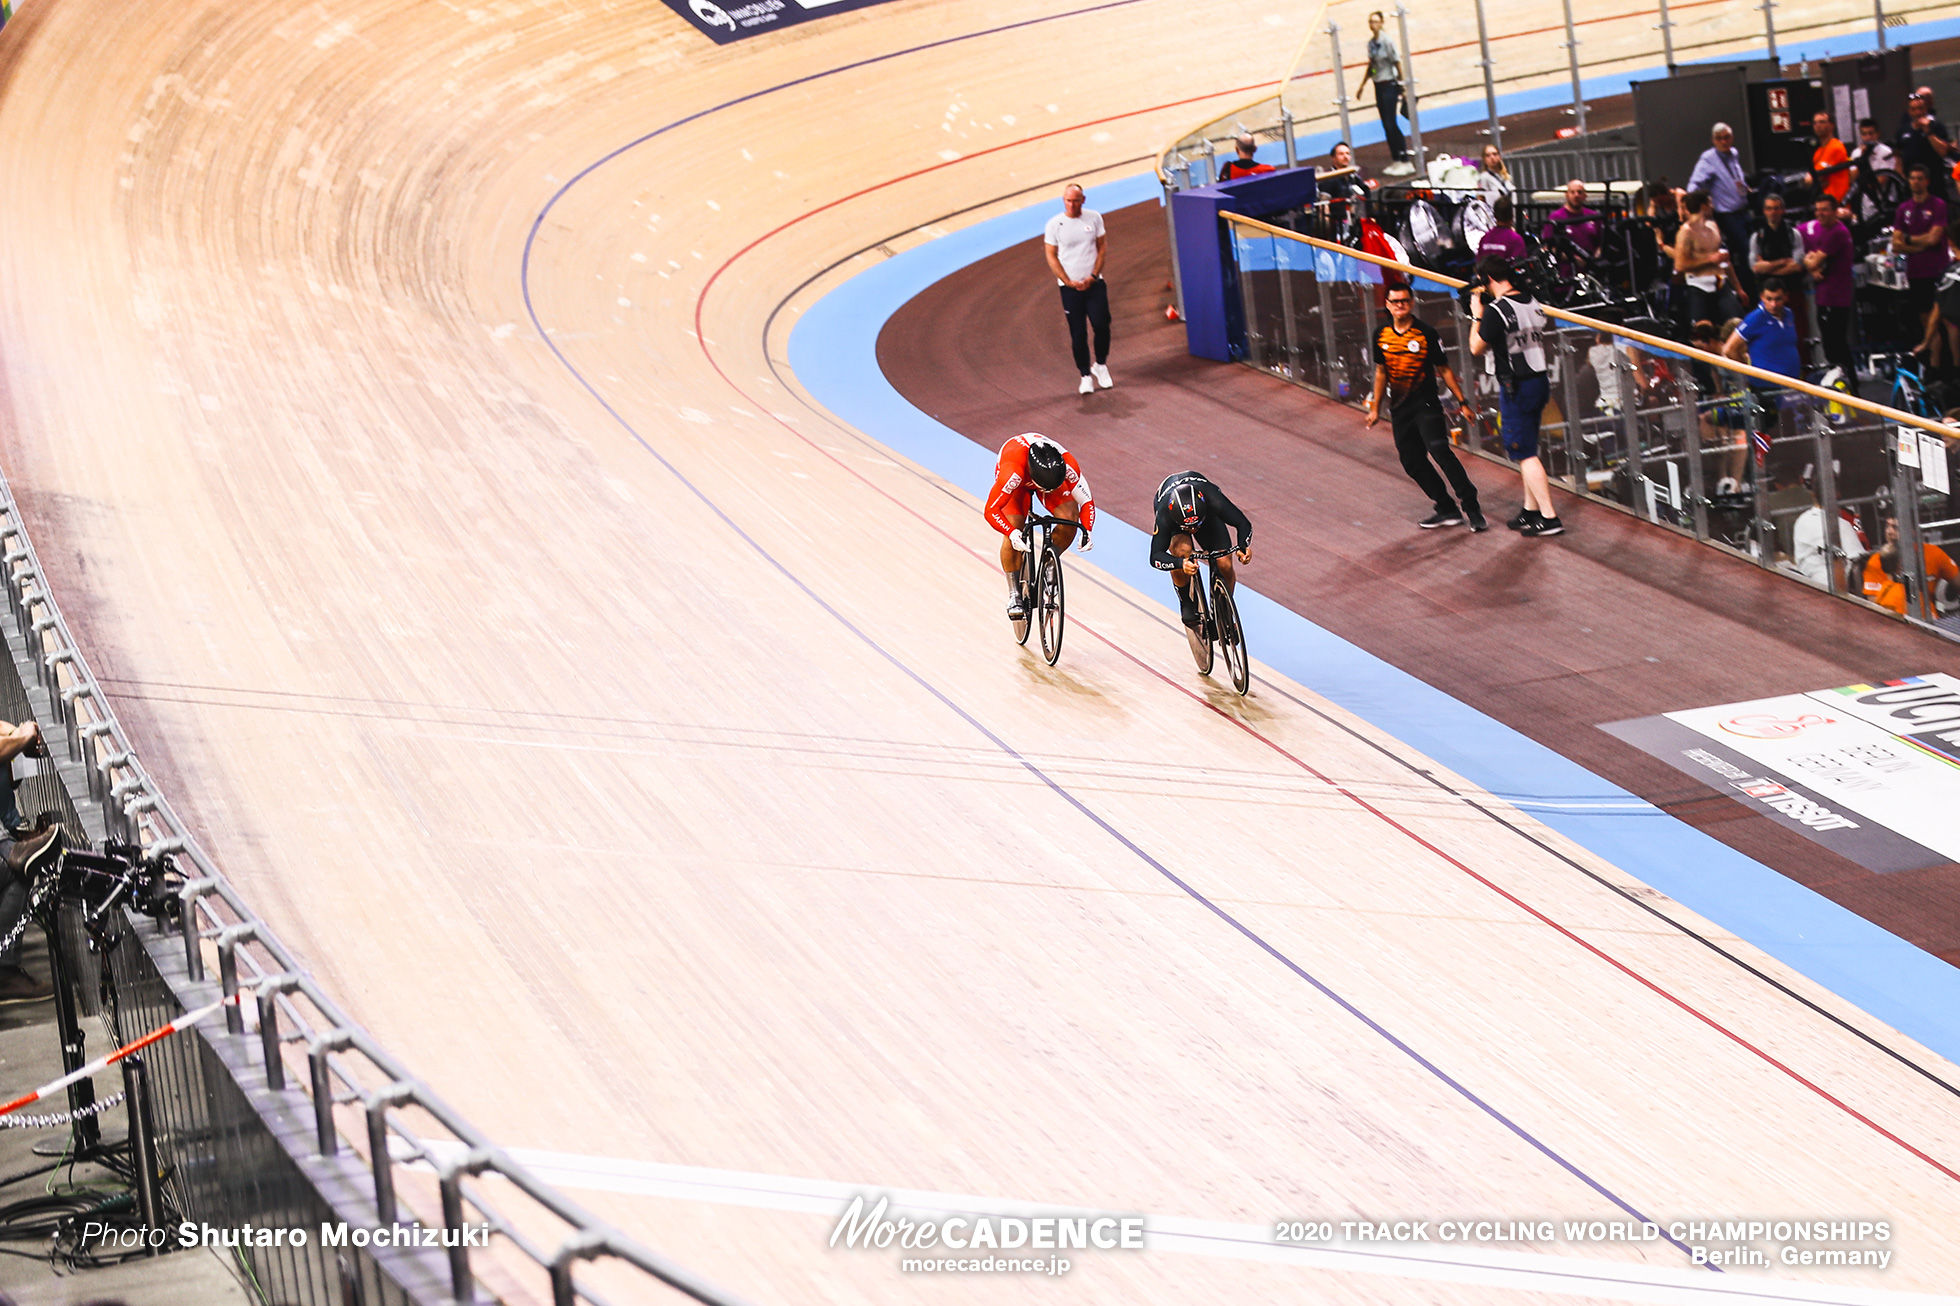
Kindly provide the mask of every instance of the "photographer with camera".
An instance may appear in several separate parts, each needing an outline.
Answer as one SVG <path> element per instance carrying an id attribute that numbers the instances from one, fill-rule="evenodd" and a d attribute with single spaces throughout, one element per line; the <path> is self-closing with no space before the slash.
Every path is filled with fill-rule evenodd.
<path id="1" fill-rule="evenodd" d="M 1543 340 L 1546 320 L 1542 305 L 1514 285 L 1517 274 L 1510 259 L 1494 256 L 1478 261 L 1469 307 L 1476 328 L 1470 340 L 1472 356 L 1486 357 L 1486 367 L 1497 379 L 1500 398 L 1500 435 L 1507 454 L 1520 467 L 1524 507 L 1507 525 L 1529 537 L 1552 536 L 1564 531 L 1550 498 L 1548 478 L 1538 453 L 1538 438 L 1542 413 L 1550 397 L 1548 363 Z"/>
<path id="2" fill-rule="evenodd" d="M 60 847 L 61 826 L 45 819 L 38 828 L 29 826 L 20 813 L 15 788 L 17 770 L 31 774 L 47 761 L 49 754 L 37 723 L 29 721 L 17 725 L 0 721 L 0 828 L 0 874 L 5 886 L 0 888 L 0 941 L 7 943 L 0 951 L 0 1006 L 39 1001 L 52 996 L 52 985 L 35 980 L 19 965 L 21 927 L 27 916 L 30 884 L 35 874 Z"/>

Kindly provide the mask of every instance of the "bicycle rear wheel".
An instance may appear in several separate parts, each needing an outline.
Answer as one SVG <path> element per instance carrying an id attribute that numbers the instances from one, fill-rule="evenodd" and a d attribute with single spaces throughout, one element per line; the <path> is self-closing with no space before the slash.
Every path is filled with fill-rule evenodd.
<path id="1" fill-rule="evenodd" d="M 1204 603 L 1204 586 L 1194 577 L 1191 582 L 1199 606 L 1199 623 L 1197 627 L 1186 627 L 1187 638 L 1199 675 L 1209 675 L 1213 667 L 1214 653 L 1212 641 L 1212 615 Z"/>
<path id="2" fill-rule="evenodd" d="M 1234 599 L 1223 578 L 1214 575 L 1211 584 L 1211 594 L 1219 648 L 1236 691 L 1242 696 L 1249 690 L 1249 661 L 1242 628 Z"/>
<path id="3" fill-rule="evenodd" d="M 1063 573 L 1059 553 L 1051 546 L 1043 552 L 1036 582 L 1032 616 L 1039 624 L 1041 649 L 1048 664 L 1054 666 L 1062 649 L 1065 621 Z"/>

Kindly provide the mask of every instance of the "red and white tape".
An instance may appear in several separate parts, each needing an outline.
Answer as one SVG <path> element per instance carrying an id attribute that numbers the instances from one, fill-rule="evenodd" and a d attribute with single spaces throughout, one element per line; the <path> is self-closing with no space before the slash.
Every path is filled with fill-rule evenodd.
<path id="1" fill-rule="evenodd" d="M 28 1094 L 0 1105 L 0 1116 L 4 1116 L 58 1092 L 79 1080 L 99 1072 L 148 1046 L 187 1028 L 240 999 L 234 997 L 220 999 L 200 1008 L 189 1011 L 162 1027 L 69 1073 L 42 1086 Z"/>

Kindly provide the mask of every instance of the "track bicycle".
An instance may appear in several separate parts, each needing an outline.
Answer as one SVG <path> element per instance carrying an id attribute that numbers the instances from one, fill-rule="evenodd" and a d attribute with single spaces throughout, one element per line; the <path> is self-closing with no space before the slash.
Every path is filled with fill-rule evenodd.
<path id="1" fill-rule="evenodd" d="M 1197 627 L 1186 627 L 1187 638 L 1200 675 L 1210 676 L 1214 663 L 1214 646 L 1223 657 L 1234 688 L 1241 695 L 1248 693 L 1250 676 L 1247 649 L 1237 607 L 1230 588 L 1216 566 L 1216 559 L 1234 551 L 1229 549 L 1216 552 L 1195 550 L 1190 557 L 1205 559 L 1207 576 L 1203 584 L 1192 578 L 1192 586 L 1197 601 L 1199 620 Z"/>
<path id="2" fill-rule="evenodd" d="M 1022 551 L 1017 583 L 1024 616 L 1012 621 L 1017 642 L 1025 646 L 1031 629 L 1039 629 L 1041 653 L 1050 666 L 1056 663 L 1062 648 L 1065 626 L 1064 583 L 1060 552 L 1051 541 L 1053 528 L 1062 524 L 1079 527 L 1079 523 L 1056 517 L 1031 513 L 1021 525 L 1020 533 L 1028 547 Z"/>

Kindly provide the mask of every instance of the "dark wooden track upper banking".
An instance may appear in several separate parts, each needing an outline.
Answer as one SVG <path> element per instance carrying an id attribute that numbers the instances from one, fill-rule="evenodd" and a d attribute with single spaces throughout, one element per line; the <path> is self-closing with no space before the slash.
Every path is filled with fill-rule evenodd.
<path id="1" fill-rule="evenodd" d="M 1247 582 L 1299 613 L 1956 965 L 1960 963 L 1960 864 L 1880 876 L 1824 850 L 1595 728 L 1600 723 L 1685 708 L 1935 671 L 1960 672 L 1960 652 L 1946 643 L 1625 516 L 1566 498 L 1566 536 L 1526 541 L 1497 525 L 1485 535 L 1416 529 L 1429 504 L 1401 472 L 1385 425 L 1367 431 L 1358 412 L 1253 370 L 1189 357 L 1181 326 L 1165 322 L 1167 243 L 1162 211 L 1153 202 L 1108 214 L 1115 390 L 1079 397 L 1056 294 L 1035 240 L 982 261 L 926 289 L 888 322 L 878 347 L 889 380 L 917 407 L 992 449 L 1019 430 L 1052 432 L 1083 458 L 1104 509 L 1146 527 L 1152 490 L 1166 473 L 1189 466 L 1211 473 L 1258 522 L 1260 546 Z M 1502 467 L 1467 458 L 1493 524 L 1517 510 L 1516 476 Z"/>

